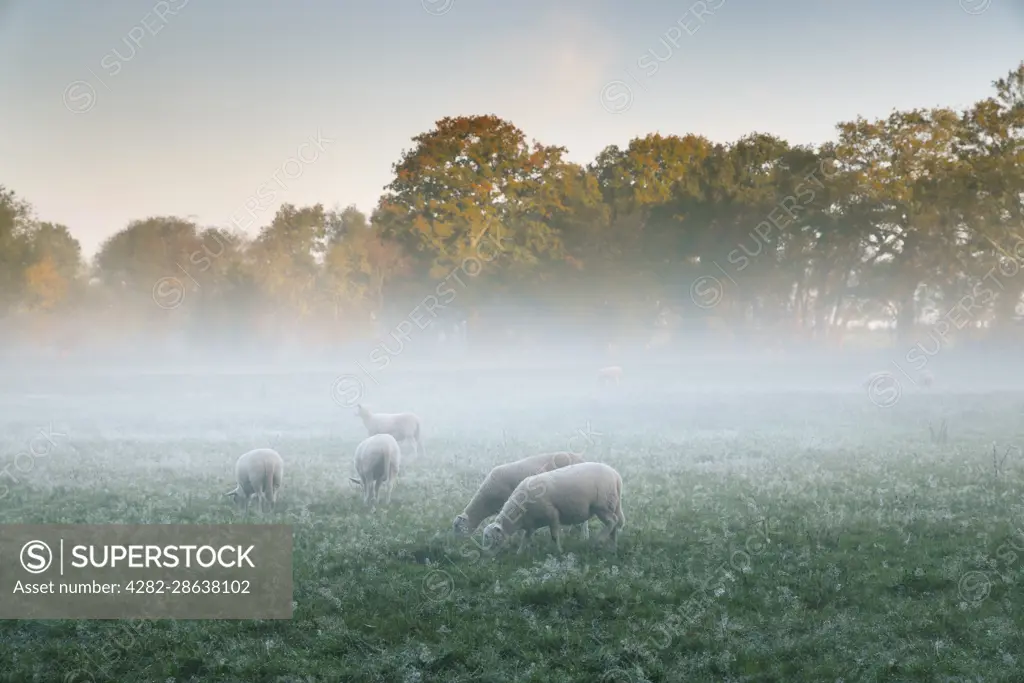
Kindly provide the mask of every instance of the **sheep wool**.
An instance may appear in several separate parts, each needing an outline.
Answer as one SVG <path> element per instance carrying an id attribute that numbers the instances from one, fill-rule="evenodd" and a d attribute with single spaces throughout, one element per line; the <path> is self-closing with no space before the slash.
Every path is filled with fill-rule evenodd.
<path id="1" fill-rule="evenodd" d="M 413 439 L 418 457 L 426 455 L 421 433 L 421 423 L 419 417 L 413 413 L 397 413 L 393 414 L 377 413 L 372 413 L 367 406 L 358 403 L 356 414 L 362 421 L 370 436 L 381 434 L 390 434 L 399 442 Z"/>
<path id="2" fill-rule="evenodd" d="M 356 447 L 355 464 L 359 478 L 350 478 L 350 481 L 362 486 L 364 503 L 372 506 L 376 505 L 379 492 L 383 489 L 385 493 L 385 504 L 390 504 L 392 492 L 396 483 L 400 468 L 401 451 L 397 440 L 390 434 L 383 433 L 371 436 L 364 440 Z"/>
<path id="3" fill-rule="evenodd" d="M 613 549 L 617 549 L 617 535 L 626 523 L 621 504 L 622 481 L 618 471 L 602 463 L 585 462 L 528 477 L 521 482 L 503 506 L 495 520 L 484 529 L 484 544 L 496 549 L 520 529 L 526 532 L 521 540 L 518 552 L 522 552 L 528 540 L 537 529 L 547 526 L 560 554 L 562 550 L 560 534 L 562 526 L 584 523 L 596 515 L 605 526 L 598 539 L 599 543 L 609 538 Z"/>
<path id="4" fill-rule="evenodd" d="M 471 534 L 483 520 L 498 513 L 520 483 L 526 478 L 530 476 L 584 462 L 580 455 L 569 452 L 553 452 L 531 456 L 493 467 L 462 513 L 457 516 L 453 523 L 453 530 L 456 535 L 463 536 Z M 580 531 L 584 538 L 589 538 L 589 527 L 585 522 Z"/>
<path id="5" fill-rule="evenodd" d="M 278 492 L 283 482 L 284 463 L 282 457 L 274 449 L 260 448 L 246 452 L 237 459 L 235 470 L 237 485 L 235 489 L 226 494 L 236 501 L 245 503 L 245 514 L 248 515 L 252 496 L 257 495 L 260 512 L 264 510 L 263 501 L 268 501 L 270 510 L 274 511 Z"/>

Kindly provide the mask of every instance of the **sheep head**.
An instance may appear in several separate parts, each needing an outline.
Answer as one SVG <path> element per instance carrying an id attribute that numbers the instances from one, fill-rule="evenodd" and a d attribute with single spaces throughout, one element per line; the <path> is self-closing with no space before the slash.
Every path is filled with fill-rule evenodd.
<path id="1" fill-rule="evenodd" d="M 456 535 L 465 536 L 473 532 L 469 527 L 469 518 L 464 514 L 458 514 L 453 521 L 453 530 Z"/>
<path id="2" fill-rule="evenodd" d="M 485 548 L 497 549 L 501 547 L 505 542 L 507 535 L 498 523 L 493 522 L 486 526 L 483 532 L 483 540 Z"/>

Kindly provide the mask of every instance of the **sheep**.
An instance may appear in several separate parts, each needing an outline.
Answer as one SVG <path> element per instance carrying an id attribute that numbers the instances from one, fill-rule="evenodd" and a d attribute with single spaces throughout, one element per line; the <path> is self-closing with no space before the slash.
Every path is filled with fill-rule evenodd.
<path id="1" fill-rule="evenodd" d="M 370 436 L 384 433 L 389 434 L 400 442 L 410 439 L 414 441 L 416 455 L 426 455 L 421 435 L 420 417 L 412 413 L 399 413 L 395 414 L 373 413 L 364 404 L 357 404 L 357 410 L 356 414 L 362 421 Z"/>
<path id="2" fill-rule="evenodd" d="M 517 553 L 522 553 L 528 540 L 535 530 L 547 526 L 560 554 L 562 550 L 560 534 L 562 525 L 572 525 L 586 522 L 595 515 L 606 525 L 597 541 L 611 540 L 613 550 L 617 550 L 617 535 L 626 523 L 621 504 L 622 480 L 618 472 L 609 466 L 601 463 L 585 462 L 527 477 L 519 484 L 494 521 L 484 528 L 484 545 L 496 549 L 520 529 L 526 530 Z"/>
<path id="3" fill-rule="evenodd" d="M 498 513 L 520 483 L 527 477 L 571 465 L 586 462 L 580 455 L 569 452 L 554 452 L 531 456 L 492 468 L 462 513 L 456 516 L 453 522 L 453 531 L 457 537 L 472 534 L 483 520 Z M 589 525 L 585 522 L 581 525 L 580 532 L 583 538 L 589 538 Z"/>
<path id="4" fill-rule="evenodd" d="M 619 366 L 609 366 L 598 369 L 597 377 L 600 384 L 605 384 L 613 382 L 617 385 L 620 383 L 623 373 L 623 369 Z"/>
<path id="5" fill-rule="evenodd" d="M 235 469 L 237 484 L 236 488 L 226 494 L 234 499 L 236 503 L 245 502 L 245 515 L 248 516 L 252 495 L 258 495 L 260 513 L 263 513 L 263 500 L 268 500 L 271 512 L 275 508 L 278 491 L 282 485 L 284 464 L 281 456 L 275 450 L 268 448 L 258 448 L 245 453 L 238 458 Z"/>
<path id="6" fill-rule="evenodd" d="M 390 504 L 392 492 L 399 474 L 401 455 L 401 450 L 397 440 L 390 434 L 382 433 L 368 437 L 357 446 L 355 456 L 355 466 L 360 479 L 350 478 L 350 481 L 362 486 L 364 503 L 372 506 L 376 504 L 381 486 L 385 492 L 385 504 Z"/>

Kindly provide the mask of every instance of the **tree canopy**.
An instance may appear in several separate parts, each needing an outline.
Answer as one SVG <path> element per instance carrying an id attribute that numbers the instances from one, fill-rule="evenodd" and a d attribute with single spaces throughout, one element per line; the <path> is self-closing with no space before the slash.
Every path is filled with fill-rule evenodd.
<path id="1" fill-rule="evenodd" d="M 755 131 L 731 143 L 715 143 L 700 134 L 670 135 L 656 133 L 604 148 L 588 165 L 570 163 L 564 147 L 532 140 L 511 122 L 493 115 L 447 117 L 416 137 L 393 166 L 393 177 L 369 216 L 356 209 L 284 204 L 258 234 L 246 235 L 175 216 L 140 217 L 106 240 L 91 263 L 85 264 L 72 228 L 38 220 L 29 201 L 0 185 L 0 316 L 57 317 L 72 311 L 99 317 L 117 315 L 121 325 L 206 336 L 221 328 L 248 329 L 252 337 L 298 334 L 325 341 L 379 334 L 381 323 L 403 317 L 426 296 L 442 297 L 446 281 L 458 295 L 459 317 L 521 302 L 569 321 L 616 319 L 624 328 L 695 330 L 733 335 L 779 334 L 826 343 L 874 320 L 905 336 L 970 300 L 970 319 L 957 334 L 1015 338 L 1022 316 L 1024 241 L 1024 63 L 993 84 L 991 96 L 962 110 L 941 108 L 894 111 L 883 119 L 838 122 L 836 141 L 811 147 Z"/>

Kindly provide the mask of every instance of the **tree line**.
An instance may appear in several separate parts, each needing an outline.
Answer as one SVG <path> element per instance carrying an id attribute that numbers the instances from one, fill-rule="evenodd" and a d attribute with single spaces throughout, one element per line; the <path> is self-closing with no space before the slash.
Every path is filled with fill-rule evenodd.
<path id="1" fill-rule="evenodd" d="M 920 334 L 922 326 L 944 329 L 946 338 L 1014 339 L 1021 319 L 1024 251 L 1024 63 L 993 83 L 990 96 L 962 110 L 940 108 L 894 111 L 886 118 L 838 123 L 836 141 L 814 146 L 796 145 L 757 131 L 731 143 L 715 143 L 700 135 L 650 135 L 605 148 L 587 165 L 568 162 L 566 148 L 530 140 L 515 124 L 492 115 L 448 117 L 417 137 L 393 167 L 393 176 L 369 217 L 355 208 L 285 205 L 252 237 L 237 228 L 204 226 L 181 216 L 153 216 L 134 221 L 104 242 L 87 264 L 70 227 L 38 220 L 30 203 L 0 185 L 0 310 L 7 338 L 76 340 L 105 333 L 235 343 L 240 337 L 324 345 L 381 334 L 417 309 L 420 329 L 468 318 L 476 339 L 497 326 L 480 323 L 518 309 L 565 326 L 603 324 L 610 341 L 629 330 L 695 332 L 734 338 L 766 336 L 825 344 L 840 341 L 869 320 L 888 322 L 897 338 Z"/>

